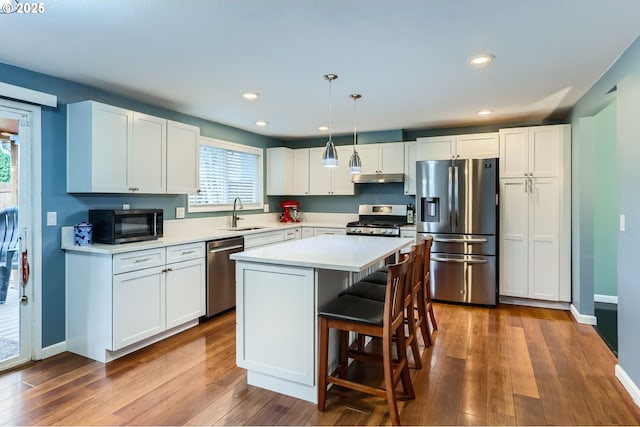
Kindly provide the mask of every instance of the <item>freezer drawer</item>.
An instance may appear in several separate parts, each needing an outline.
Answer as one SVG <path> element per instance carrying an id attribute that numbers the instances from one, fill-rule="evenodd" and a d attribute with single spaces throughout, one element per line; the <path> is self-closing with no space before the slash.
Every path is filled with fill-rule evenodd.
<path id="1" fill-rule="evenodd" d="M 496 305 L 496 256 L 459 255 L 451 254 L 431 253 L 431 278 L 430 283 L 433 299 L 445 301 L 489 305 Z"/>
<path id="2" fill-rule="evenodd" d="M 432 253 L 462 254 L 473 255 L 496 255 L 496 239 L 494 235 L 472 235 L 450 234 L 435 234 L 419 233 L 421 239 L 424 239 L 427 235 L 432 235 L 434 239 L 432 249 Z"/>

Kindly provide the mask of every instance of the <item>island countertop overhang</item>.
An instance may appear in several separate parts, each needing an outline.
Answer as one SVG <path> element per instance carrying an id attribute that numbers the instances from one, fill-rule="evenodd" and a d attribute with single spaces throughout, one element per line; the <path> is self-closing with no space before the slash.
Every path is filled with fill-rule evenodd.
<path id="1" fill-rule="evenodd" d="M 358 272 L 362 271 L 380 259 L 396 253 L 403 248 L 413 243 L 414 239 L 367 236 L 339 235 L 324 235 L 311 238 L 291 241 L 253 249 L 231 255 L 230 258 L 237 261 L 263 263 L 343 271 Z"/>

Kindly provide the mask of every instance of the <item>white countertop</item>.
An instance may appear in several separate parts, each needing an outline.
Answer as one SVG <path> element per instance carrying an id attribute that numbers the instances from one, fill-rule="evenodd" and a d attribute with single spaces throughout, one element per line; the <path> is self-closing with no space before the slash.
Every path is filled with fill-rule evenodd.
<path id="1" fill-rule="evenodd" d="M 253 249 L 230 255 L 230 258 L 239 261 L 254 262 L 335 270 L 357 272 L 361 271 L 378 261 L 397 252 L 402 248 L 413 243 L 413 239 L 366 236 L 338 235 L 324 235 L 305 239 L 289 241 Z"/>
<path id="2" fill-rule="evenodd" d="M 95 243 L 88 246 L 75 246 L 73 235 L 73 226 L 61 227 L 61 249 L 72 252 L 79 252 L 101 254 L 116 254 L 175 245 L 209 241 L 231 237 L 240 236 L 297 227 L 334 228 L 346 228 L 346 222 L 329 222 L 313 221 L 315 222 L 275 223 L 242 224 L 239 228 L 255 225 L 261 228 L 254 230 L 229 230 L 225 227 L 216 228 L 208 227 L 182 227 L 178 232 L 168 233 L 165 226 L 165 237 L 156 240 L 112 245 Z"/>

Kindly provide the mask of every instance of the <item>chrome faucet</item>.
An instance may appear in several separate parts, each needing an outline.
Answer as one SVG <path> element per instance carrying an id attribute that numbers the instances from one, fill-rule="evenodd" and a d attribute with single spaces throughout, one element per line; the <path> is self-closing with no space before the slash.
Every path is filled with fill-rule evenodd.
<path id="1" fill-rule="evenodd" d="M 233 205 L 232 222 L 231 227 L 236 228 L 237 226 L 237 221 L 243 219 L 236 215 L 236 203 L 239 202 L 238 210 L 239 209 L 243 209 L 243 205 L 241 199 L 237 196 L 234 200 Z"/>

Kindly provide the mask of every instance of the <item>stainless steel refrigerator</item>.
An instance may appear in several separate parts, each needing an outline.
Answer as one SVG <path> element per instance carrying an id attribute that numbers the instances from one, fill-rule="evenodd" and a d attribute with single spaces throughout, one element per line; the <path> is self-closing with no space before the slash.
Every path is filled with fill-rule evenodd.
<path id="1" fill-rule="evenodd" d="M 497 250 L 498 159 L 469 159 L 463 160 L 416 161 L 416 173 L 417 231 L 420 238 L 431 234 L 434 239 L 431 257 L 431 289 L 433 298 L 437 300 L 495 306 L 497 289 Z"/>

